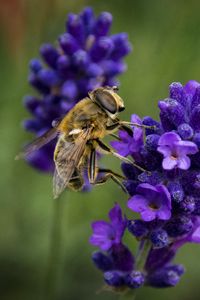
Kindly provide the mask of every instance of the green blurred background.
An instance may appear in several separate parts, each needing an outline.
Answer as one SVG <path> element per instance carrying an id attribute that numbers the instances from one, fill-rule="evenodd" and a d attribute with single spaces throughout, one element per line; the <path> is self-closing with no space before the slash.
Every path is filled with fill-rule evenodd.
<path id="1" fill-rule="evenodd" d="M 200 19 L 199 15 L 200 7 L 200 1 L 130 0 L 104 0 L 98 1 L 70 0 L 0 0 L 0 35 L 1 39 L 0 56 L 1 63 L 0 78 L 0 135 L 1 139 L 0 156 L 0 167 L 1 171 L 0 182 L 1 200 L 0 219 L 0 283 L 1 287 L 0 300 L 20 300 L 45 299 L 43 295 L 48 259 L 54 204 L 52 198 L 52 180 L 50 176 L 39 173 L 31 168 L 23 161 L 13 161 L 23 142 L 32 138 L 20 126 L 21 121 L 28 116 L 22 105 L 22 99 L 24 95 L 32 91 L 27 82 L 29 59 L 38 55 L 38 50 L 42 42 L 55 42 L 57 36 L 64 31 L 65 18 L 68 12 L 78 12 L 85 6 L 92 6 L 97 14 L 101 11 L 109 11 L 113 14 L 114 20 L 112 30 L 113 34 L 122 31 L 128 32 L 130 39 L 134 46 L 134 52 L 127 58 L 128 70 L 120 79 L 121 83 L 120 94 L 124 99 L 127 107 L 121 118 L 128 120 L 133 112 L 141 116 L 148 115 L 158 118 L 157 100 L 166 97 L 168 93 L 168 85 L 174 81 L 186 82 L 190 79 L 200 80 Z M 59 287 L 59 300 L 87 300 L 94 299 L 101 300 L 116 299 L 116 296 L 106 292 L 96 293 L 102 287 L 102 275 L 93 267 L 90 257 L 93 247 L 89 245 L 88 240 L 91 233 L 90 224 L 92 220 L 104 218 L 114 202 L 119 201 L 124 208 L 126 197 L 111 181 L 103 186 L 97 187 L 89 193 L 65 193 L 62 199 L 63 203 L 62 216 L 62 236 Z M 137 299 L 169 299 L 174 300 L 199 299 L 200 253 L 198 245 L 186 245 L 178 254 L 176 261 L 185 265 L 187 271 L 177 288 L 160 290 L 145 288 L 138 292 Z M 114 159 L 105 160 L 111 167 L 116 169 L 118 161 Z"/>

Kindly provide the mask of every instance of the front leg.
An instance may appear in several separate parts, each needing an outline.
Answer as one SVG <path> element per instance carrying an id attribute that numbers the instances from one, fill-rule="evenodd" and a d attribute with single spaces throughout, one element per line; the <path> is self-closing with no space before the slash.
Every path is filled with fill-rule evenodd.
<path id="1" fill-rule="evenodd" d="M 153 126 L 149 125 L 140 124 L 133 122 L 123 121 L 119 121 L 120 127 L 123 126 L 121 127 L 126 126 L 131 126 L 135 127 L 133 126 L 144 129 L 148 129 L 155 130 L 156 128 L 156 126 L 152 125 Z"/>
<path id="2" fill-rule="evenodd" d="M 150 126 L 142 124 L 134 123 L 125 121 L 121 121 L 117 119 L 113 124 L 109 125 L 106 126 L 106 131 L 107 129 L 108 134 L 112 135 L 116 130 L 124 130 L 131 136 L 133 135 L 133 131 L 130 127 L 134 126 L 139 128 L 148 129 L 155 129 L 155 126 Z"/>
<path id="3" fill-rule="evenodd" d="M 114 124 L 106 126 L 106 130 L 109 135 L 113 136 L 113 132 L 114 132 L 120 129 L 126 131 L 131 137 L 133 134 L 133 132 L 131 128 L 126 125 L 122 125 L 120 121 L 115 122 Z M 116 136 L 115 137 L 116 139 Z"/>
<path id="4" fill-rule="evenodd" d="M 131 164 L 140 170 L 140 171 L 145 172 L 147 171 L 140 166 L 135 163 L 126 157 L 124 157 L 116 152 L 111 148 L 105 144 L 105 143 L 98 139 L 96 140 L 95 140 L 99 147 L 100 152 L 102 152 L 104 154 L 111 154 L 116 157 L 125 162 L 129 164 Z"/>

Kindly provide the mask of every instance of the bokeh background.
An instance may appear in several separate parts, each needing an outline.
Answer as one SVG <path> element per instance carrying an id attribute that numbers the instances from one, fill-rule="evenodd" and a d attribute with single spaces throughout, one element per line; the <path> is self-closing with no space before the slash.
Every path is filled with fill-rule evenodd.
<path id="1" fill-rule="evenodd" d="M 190 79 L 200 80 L 200 20 L 199 16 L 200 6 L 200 1 L 140 0 L 103 0 L 99 1 L 79 0 L 0 0 L 0 59 L 1 63 L 0 76 L 0 192 L 0 284 L 0 300 L 20 300 L 45 299 L 43 295 L 48 259 L 54 204 L 52 197 L 51 176 L 39 173 L 30 167 L 23 161 L 13 161 L 23 142 L 32 138 L 29 134 L 25 133 L 20 125 L 23 119 L 27 117 L 27 113 L 22 105 L 22 99 L 24 95 L 30 93 L 31 89 L 27 83 L 28 65 L 30 58 L 38 56 L 40 44 L 44 42 L 54 42 L 59 34 L 63 32 L 67 12 L 78 12 L 85 6 L 92 6 L 97 14 L 102 11 L 109 11 L 113 14 L 114 20 L 112 30 L 113 34 L 122 31 L 128 32 L 130 39 L 134 46 L 134 51 L 127 57 L 128 70 L 120 79 L 121 83 L 120 94 L 124 99 L 127 108 L 123 115 L 123 119 L 129 120 L 131 113 L 136 113 L 141 116 L 150 115 L 158 119 L 157 100 L 167 97 L 169 84 L 174 81 L 186 82 Z M 62 197 L 63 204 L 61 224 L 62 228 L 62 236 L 59 285 L 57 299 L 62 300 L 94 299 L 101 300 L 116 299 L 116 296 L 106 292 L 96 293 L 102 286 L 102 275 L 94 267 L 90 259 L 90 254 L 95 249 L 87 242 L 91 233 L 90 224 L 92 220 L 104 218 L 115 201 L 119 201 L 124 208 L 126 197 L 113 183 L 109 182 L 103 186 L 97 187 L 89 193 L 67 193 Z M 176 261 L 185 265 L 187 271 L 180 283 L 176 288 L 162 290 L 149 288 L 145 288 L 138 292 L 137 299 L 149 299 L 194 300 L 199 299 L 200 289 L 199 283 L 200 273 L 200 249 L 198 245 L 187 245 L 179 252 Z M 103 161 L 115 169 L 119 162 L 115 158 Z"/>

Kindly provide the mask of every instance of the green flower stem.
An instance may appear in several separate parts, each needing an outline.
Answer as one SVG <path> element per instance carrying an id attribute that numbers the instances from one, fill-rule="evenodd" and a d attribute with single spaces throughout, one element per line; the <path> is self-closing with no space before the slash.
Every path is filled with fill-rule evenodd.
<path id="1" fill-rule="evenodd" d="M 151 242 L 148 240 L 144 240 L 146 241 L 141 241 L 140 248 L 138 252 L 138 254 L 136 258 L 136 270 L 138 270 L 142 271 L 144 268 L 144 266 L 146 262 L 147 257 L 151 248 Z"/>
<path id="2" fill-rule="evenodd" d="M 48 262 L 46 278 L 45 295 L 45 296 L 44 300 L 55 300 L 59 298 L 57 298 L 58 292 L 58 286 L 59 278 L 61 271 L 61 255 L 62 233 L 62 223 L 63 203 L 64 203 L 62 198 L 61 197 L 59 198 L 52 201 L 54 201 L 53 210 L 53 216 L 51 232 L 50 241 L 50 245 Z"/>

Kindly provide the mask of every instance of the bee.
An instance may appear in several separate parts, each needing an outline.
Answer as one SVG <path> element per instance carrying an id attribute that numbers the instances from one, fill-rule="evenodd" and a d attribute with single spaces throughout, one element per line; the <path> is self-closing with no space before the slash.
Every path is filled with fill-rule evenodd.
<path id="1" fill-rule="evenodd" d="M 120 155 L 102 141 L 103 138 L 108 135 L 115 136 L 113 133 L 119 129 L 126 129 L 131 135 L 132 131 L 128 126 L 132 125 L 145 127 L 142 125 L 121 121 L 118 117 L 119 113 L 125 109 L 124 102 L 117 92 L 118 88 L 115 86 L 111 87 L 107 86 L 103 87 L 99 87 L 88 93 L 88 97 L 81 100 L 67 113 L 61 121 L 52 122 L 52 128 L 44 134 L 25 147 L 23 151 L 15 159 L 28 157 L 32 152 L 37 150 L 58 136 L 58 138 L 54 153 L 55 170 L 53 177 L 53 194 L 55 199 L 67 188 L 77 191 L 82 189 L 84 182 L 84 170 L 87 170 L 90 184 L 100 184 L 105 182 L 110 178 L 118 184 L 124 189 L 125 188 L 121 181 L 125 178 L 109 169 L 99 168 L 97 164 L 97 151 L 102 153 L 111 154 L 123 161 L 137 166 L 141 171 L 146 171 L 127 158 Z M 102 176 L 97 175 L 102 174 Z"/>

